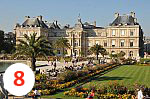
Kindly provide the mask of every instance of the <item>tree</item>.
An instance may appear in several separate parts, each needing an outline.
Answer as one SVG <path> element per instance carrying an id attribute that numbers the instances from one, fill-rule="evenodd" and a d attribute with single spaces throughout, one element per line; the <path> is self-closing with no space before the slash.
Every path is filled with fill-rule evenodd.
<path id="1" fill-rule="evenodd" d="M 121 52 L 116 55 L 121 58 L 125 56 L 125 52 L 121 51 Z"/>
<path id="2" fill-rule="evenodd" d="M 5 49 L 6 53 L 7 53 L 11 54 L 15 52 L 16 38 L 14 33 L 10 32 L 6 33 L 5 34 L 4 40 L 4 44 L 5 46 L 3 48 L 4 51 Z"/>
<path id="3" fill-rule="evenodd" d="M 24 36 L 25 40 L 20 40 L 22 39 L 18 40 L 19 45 L 18 43 L 16 46 L 16 51 L 15 55 L 23 55 L 27 57 L 28 58 L 30 58 L 31 63 L 31 67 L 34 72 L 36 69 L 36 63 L 35 65 L 36 61 L 36 58 L 40 56 L 44 56 L 47 60 L 47 55 L 50 54 L 52 54 L 51 49 L 50 42 L 49 44 L 48 40 L 46 40 L 44 36 L 40 36 L 36 38 L 37 33 L 33 33 L 32 35 L 31 33 L 29 37 L 26 33 Z"/>
<path id="4" fill-rule="evenodd" d="M 63 56 L 67 53 L 65 49 L 71 48 L 70 47 L 69 41 L 65 38 L 62 37 L 62 38 L 57 39 L 54 45 L 56 49 L 61 49 L 63 57 L 65 57 Z"/>
<path id="5" fill-rule="evenodd" d="M 112 53 L 109 55 L 111 59 L 117 59 L 118 57 L 118 55 L 114 53 Z"/>
<path id="6" fill-rule="evenodd" d="M 97 61 L 98 59 L 98 55 L 104 51 L 105 49 L 100 45 L 97 44 L 93 46 L 90 48 L 91 53 L 93 54 L 93 52 L 96 56 Z"/>
<path id="7" fill-rule="evenodd" d="M 106 55 L 108 55 L 108 51 L 107 53 L 106 49 L 104 49 L 101 51 L 101 55 L 104 57 Z"/>
<path id="8" fill-rule="evenodd" d="M 120 62 L 121 58 L 123 58 L 125 56 L 125 52 L 121 51 L 120 53 L 111 53 L 109 56 L 116 62 Z"/>
<path id="9" fill-rule="evenodd" d="M 0 30 L 0 42 L 1 40 L 0 45 L 0 54 L 2 50 L 3 50 L 4 44 L 4 31 Z"/>

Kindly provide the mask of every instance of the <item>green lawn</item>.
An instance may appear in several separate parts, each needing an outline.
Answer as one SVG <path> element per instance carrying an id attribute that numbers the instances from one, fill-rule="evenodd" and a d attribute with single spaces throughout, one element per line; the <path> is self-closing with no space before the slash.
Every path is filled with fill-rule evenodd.
<path id="1" fill-rule="evenodd" d="M 111 81 L 115 81 L 120 82 L 126 85 L 131 85 L 135 83 L 142 84 L 143 86 L 143 84 L 150 87 L 150 66 L 141 66 L 129 65 L 125 65 L 123 66 L 122 66 L 114 70 L 107 73 L 102 76 L 98 75 L 94 77 L 91 81 L 86 83 L 86 84 L 83 85 L 86 87 L 88 87 L 90 85 L 101 84 L 101 85 L 105 84 L 105 85 Z"/>
<path id="2" fill-rule="evenodd" d="M 97 84 L 103 85 L 107 85 L 107 83 L 114 81 L 120 82 L 126 84 L 124 85 L 129 85 L 129 84 L 131 85 L 135 83 L 143 84 L 149 86 L 150 88 L 150 66 L 139 66 L 131 65 L 127 66 L 129 65 L 125 65 L 114 69 L 107 72 L 104 72 L 104 76 L 103 74 L 97 75 L 93 77 L 88 79 L 89 80 L 83 81 L 83 82 L 76 85 L 72 87 L 72 88 L 74 87 L 78 86 L 83 85 L 83 87 L 89 87 L 89 85 L 99 85 Z M 60 92 L 54 95 L 48 96 L 45 97 L 50 98 L 55 98 L 72 99 L 82 99 L 84 98 L 74 97 L 70 97 L 64 96 L 64 92 Z M 67 88 L 63 90 L 66 91 L 70 89 L 71 89 L 71 88 Z"/>

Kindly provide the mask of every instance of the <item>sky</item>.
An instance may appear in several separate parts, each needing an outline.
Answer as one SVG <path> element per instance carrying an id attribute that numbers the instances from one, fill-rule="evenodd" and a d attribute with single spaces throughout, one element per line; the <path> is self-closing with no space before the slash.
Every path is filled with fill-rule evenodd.
<path id="1" fill-rule="evenodd" d="M 117 13 L 124 14 L 128 14 L 132 11 L 134 11 L 139 22 L 143 29 L 145 37 L 146 36 L 150 36 L 150 24 L 149 26 L 150 20 L 150 8 L 149 3 L 150 5 L 150 0 L 0 0 L 0 29 L 5 31 L 6 32 L 13 31 L 13 29 L 16 23 L 18 23 L 22 24 L 24 21 L 24 17 L 27 16 L 33 17 L 37 16 L 42 15 L 44 20 L 46 20 L 52 22 L 56 20 L 62 25 L 70 24 L 72 26 L 75 24 L 80 12 L 80 16 L 83 22 L 87 21 L 92 23 L 92 22 L 96 21 L 97 25 L 100 26 L 105 27 L 109 25 L 114 19 L 114 13 L 119 12 Z"/>

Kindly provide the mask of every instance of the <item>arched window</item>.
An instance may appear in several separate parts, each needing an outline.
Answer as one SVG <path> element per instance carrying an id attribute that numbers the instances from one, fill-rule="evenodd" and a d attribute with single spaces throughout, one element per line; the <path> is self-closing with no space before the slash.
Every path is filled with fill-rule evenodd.
<path id="1" fill-rule="evenodd" d="M 74 56 L 77 56 L 78 55 L 78 51 L 76 49 L 74 52 Z"/>
<path id="2" fill-rule="evenodd" d="M 76 40 L 75 39 L 74 46 L 78 46 L 78 41 Z"/>

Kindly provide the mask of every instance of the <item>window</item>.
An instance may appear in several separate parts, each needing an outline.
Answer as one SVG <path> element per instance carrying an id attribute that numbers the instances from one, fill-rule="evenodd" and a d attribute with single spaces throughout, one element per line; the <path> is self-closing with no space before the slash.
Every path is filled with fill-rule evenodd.
<path id="1" fill-rule="evenodd" d="M 90 33 L 90 36 L 93 37 L 94 35 L 94 33 Z"/>
<path id="2" fill-rule="evenodd" d="M 79 40 L 79 47 L 80 45 L 80 38 Z"/>
<path id="3" fill-rule="evenodd" d="M 130 47 L 133 47 L 133 40 L 130 40 Z"/>
<path id="4" fill-rule="evenodd" d="M 121 35 L 124 36 L 125 34 L 125 30 L 121 30 Z"/>
<path id="5" fill-rule="evenodd" d="M 74 46 L 78 46 L 78 43 L 75 39 Z"/>
<path id="6" fill-rule="evenodd" d="M 120 45 L 121 43 L 121 47 L 125 46 L 124 45 L 124 42 L 126 41 L 122 40 L 121 41 Z"/>
<path id="7" fill-rule="evenodd" d="M 104 47 L 107 47 L 107 42 L 104 42 Z"/>
<path id="8" fill-rule="evenodd" d="M 134 32 L 133 34 L 133 31 L 130 31 L 130 36 L 133 36 Z"/>
<path id="9" fill-rule="evenodd" d="M 112 30 L 112 36 L 115 36 L 115 30 Z"/>
<path id="10" fill-rule="evenodd" d="M 112 40 L 112 47 L 115 47 L 115 40 Z"/>
<path id="11" fill-rule="evenodd" d="M 78 51 L 76 49 L 74 52 L 74 56 L 78 55 Z"/>

